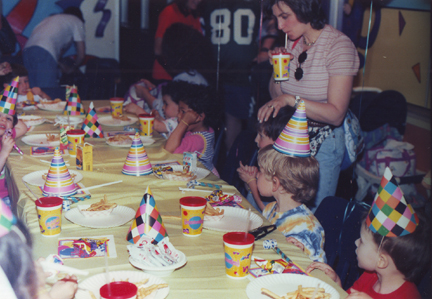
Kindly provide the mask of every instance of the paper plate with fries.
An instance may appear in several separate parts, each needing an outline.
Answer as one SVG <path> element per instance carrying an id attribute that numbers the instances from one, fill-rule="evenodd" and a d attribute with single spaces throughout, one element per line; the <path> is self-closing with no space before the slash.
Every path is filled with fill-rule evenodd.
<path id="1" fill-rule="evenodd" d="M 246 292 L 249 299 L 267 299 L 271 298 L 276 299 L 296 299 L 300 298 L 307 299 L 339 299 L 340 297 L 339 293 L 330 285 L 316 278 L 309 276 L 297 274 L 279 274 L 275 275 L 270 275 L 262 276 L 251 281 L 246 288 Z"/>
<path id="2" fill-rule="evenodd" d="M 105 228 L 116 227 L 124 224 L 128 222 L 134 218 L 136 211 L 128 207 L 124 206 L 117 206 L 111 210 L 113 211 L 107 215 L 98 215 L 95 217 L 89 217 L 84 215 L 80 210 L 80 208 L 73 208 L 64 214 L 66 219 L 72 222 L 81 226 L 93 228 Z M 87 209 L 90 205 L 85 205 Z"/>
<path id="3" fill-rule="evenodd" d="M 32 135 L 27 135 L 23 137 L 22 137 L 21 141 L 31 146 L 59 146 L 60 144 L 59 134 L 34 134 Z"/>
<path id="4" fill-rule="evenodd" d="M 27 127 L 40 125 L 44 123 L 46 120 L 44 117 L 32 115 L 21 115 L 23 116 L 18 116 L 18 119 L 23 121 L 27 126 Z"/>
<path id="5" fill-rule="evenodd" d="M 228 232 L 235 232 L 255 229 L 259 227 L 263 224 L 263 219 L 254 213 L 251 213 L 250 218 L 250 224 L 249 228 L 246 228 L 248 221 L 248 210 L 240 208 L 224 206 L 219 206 L 216 208 L 224 210 L 223 218 L 216 220 L 207 220 L 204 218 L 203 228 L 217 231 Z"/>
<path id="6" fill-rule="evenodd" d="M 107 280 L 106 275 L 110 277 L 109 282 L 120 281 L 127 281 L 136 284 L 138 291 L 137 299 L 143 299 L 148 296 L 155 299 L 163 299 L 168 296 L 170 289 L 167 283 L 161 278 L 139 271 L 110 271 L 108 274 L 102 273 L 95 275 L 84 280 L 79 283 L 79 288 L 75 296 L 76 299 L 87 299 L 100 298 L 99 291 L 102 286 L 106 284 Z"/>
<path id="7" fill-rule="evenodd" d="M 45 101 L 41 102 L 36 105 L 39 109 L 47 111 L 58 112 L 62 112 L 64 109 L 66 105 L 66 101 L 62 101 L 58 99 L 51 101 Z"/>

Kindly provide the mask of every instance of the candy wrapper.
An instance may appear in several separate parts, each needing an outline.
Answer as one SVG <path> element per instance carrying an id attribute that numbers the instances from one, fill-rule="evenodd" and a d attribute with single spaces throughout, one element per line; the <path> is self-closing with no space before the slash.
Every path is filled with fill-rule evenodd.
<path id="1" fill-rule="evenodd" d="M 105 250 L 109 257 L 115 257 L 114 254 L 110 255 L 110 248 L 109 243 L 110 239 L 102 237 L 100 238 L 88 238 L 66 239 L 60 239 L 58 245 L 58 253 L 60 257 L 64 259 L 71 258 L 80 258 L 101 257 L 105 256 Z M 115 254 L 115 247 L 113 252 Z"/>
<path id="2" fill-rule="evenodd" d="M 307 275 L 303 269 L 292 261 L 288 262 L 282 259 L 274 260 L 267 260 L 255 257 L 253 260 L 258 267 L 251 267 L 249 272 L 252 276 L 257 277 L 263 276 L 271 274 L 278 274 L 285 273 L 300 274 Z"/>
<path id="3" fill-rule="evenodd" d="M 223 190 L 214 190 L 210 195 L 206 196 L 206 198 L 212 205 L 213 206 L 217 206 L 230 205 L 235 204 L 240 205 L 240 204 L 242 200 L 241 196 L 235 194 L 233 195 L 229 195 L 223 194 Z"/>
<path id="4" fill-rule="evenodd" d="M 132 259 L 139 263 L 143 264 L 147 266 L 156 267 L 163 267 L 170 266 L 178 262 L 179 258 L 178 252 L 170 242 L 168 237 L 166 237 L 156 245 L 152 244 L 153 239 L 146 236 L 142 236 L 140 240 L 136 244 L 127 246 L 129 252 Z"/>
<path id="5" fill-rule="evenodd" d="M 191 172 L 195 174 L 196 174 L 197 168 L 197 154 L 195 153 L 188 152 L 184 152 L 183 157 L 183 170 L 186 172 Z"/>
<path id="6" fill-rule="evenodd" d="M 186 188 L 190 188 L 194 189 L 196 186 L 201 187 L 206 187 L 214 189 L 222 189 L 222 186 L 220 185 L 213 184 L 209 183 L 199 182 L 196 180 L 192 180 L 188 182 L 186 186 L 188 187 Z"/>

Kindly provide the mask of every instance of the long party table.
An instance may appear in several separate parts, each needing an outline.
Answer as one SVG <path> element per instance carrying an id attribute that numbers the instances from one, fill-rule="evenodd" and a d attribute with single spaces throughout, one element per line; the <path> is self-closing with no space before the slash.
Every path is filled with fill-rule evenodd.
<path id="1" fill-rule="evenodd" d="M 109 201 L 137 210 L 147 187 L 150 187 L 172 244 L 187 256 L 187 264 L 163 279 L 169 284 L 170 290 L 168 298 L 247 298 L 246 289 L 250 279 L 236 280 L 228 278 L 225 273 L 225 261 L 222 237 L 224 232 L 205 229 L 200 237 L 192 238 L 183 236 L 181 226 L 179 198 L 186 196 L 207 196 L 209 192 L 181 192 L 178 187 L 186 187 L 184 182 L 157 179 L 153 174 L 139 177 L 124 175 L 121 171 L 130 148 L 109 146 L 102 138 L 86 138 L 86 142 L 93 144 L 93 172 L 79 171 L 83 176 L 81 183 L 86 187 L 122 180 L 122 183 L 90 190 L 91 196 L 85 203 L 99 202 L 106 194 Z M 18 216 L 26 223 L 33 237 L 33 251 L 35 259 L 57 253 L 58 238 L 75 237 L 90 237 L 106 235 L 114 235 L 117 254 L 117 258 L 108 258 L 109 271 L 126 270 L 142 271 L 133 267 L 129 262 L 129 256 L 126 246 L 130 244 L 126 237 L 131 221 L 121 226 L 95 229 L 77 225 L 62 217 L 62 231 L 59 237 L 48 238 L 41 235 L 39 228 L 33 195 L 26 187 L 22 181 L 24 175 L 41 170 L 48 170 L 50 165 L 39 160 L 51 161 L 51 157 L 35 157 L 30 155 L 30 146 L 17 139 L 16 143 L 24 153 L 24 157 L 13 151 L 7 160 L 8 174 L 8 189 Z M 263 239 L 276 239 L 280 249 L 304 269 L 311 263 L 308 257 L 295 246 L 287 243 L 281 232 L 275 231 L 266 237 L 255 242 L 253 254 L 262 258 L 271 260 L 281 258 L 274 251 L 263 249 Z M 176 160 L 182 163 L 182 155 L 174 155 L 162 149 L 166 139 L 155 133 L 155 143 L 144 147 L 152 164 L 159 161 Z M 65 265 L 89 271 L 89 276 L 105 272 L 105 262 L 103 258 L 65 259 Z M 58 133 L 60 129 L 49 122 L 35 127 L 26 134 Z M 348 295 L 339 287 L 322 272 L 314 269 L 312 275 L 335 287 L 343 299 Z M 26 111 L 26 115 L 34 115 L 43 116 L 49 120 L 53 120 L 62 112 L 37 111 Z M 202 181 L 206 182 L 226 185 L 226 183 L 211 173 Z M 69 169 L 76 170 L 75 159 L 64 154 L 63 159 L 70 164 Z M 224 186 L 223 192 L 240 194 L 233 186 Z M 123 130 L 123 127 L 102 126 L 104 131 L 114 131 Z M 95 107 L 109 106 L 109 101 L 94 101 Z M 41 196 L 41 191 L 35 186 L 29 186 L 36 195 Z M 87 112 L 90 101 L 84 101 L 83 104 Z M 244 198 L 242 204 L 246 208 L 251 207 Z M 260 213 L 252 208 L 252 212 L 262 217 Z M 262 225 L 270 225 L 265 218 Z M 98 113 L 100 117 L 108 114 Z M 239 226 L 246 225 L 239 222 Z M 78 278 L 85 279 L 85 275 Z"/>

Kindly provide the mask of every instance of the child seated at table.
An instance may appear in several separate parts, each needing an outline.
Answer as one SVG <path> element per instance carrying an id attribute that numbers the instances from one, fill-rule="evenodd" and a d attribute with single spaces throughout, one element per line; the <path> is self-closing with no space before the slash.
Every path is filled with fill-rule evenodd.
<path id="1" fill-rule="evenodd" d="M 405 200 L 394 177 L 392 177 L 391 171 L 387 168 L 378 191 L 368 215 L 364 218 L 360 231 L 360 238 L 355 241 L 357 247 L 356 252 L 358 263 L 358 267 L 365 270 L 356 282 L 347 291 L 350 295 L 346 298 L 366 298 L 383 299 L 387 298 L 398 299 L 420 299 L 421 297 L 414 282 L 422 278 L 425 271 L 430 265 L 430 226 L 423 213 L 414 210 Z M 341 280 L 334 270 L 327 264 L 314 262 L 306 270 L 307 274 L 316 269 L 320 269 L 341 287 Z"/>
<path id="2" fill-rule="evenodd" d="M 17 104 L 22 105 L 24 102 L 30 104 L 34 104 L 40 102 L 40 100 L 51 101 L 51 97 L 49 96 L 38 87 L 30 88 L 29 82 L 28 73 L 27 69 L 22 65 L 18 64 L 11 64 L 12 71 L 3 77 L 3 85 L 5 89 L 12 81 L 15 77 L 19 76 L 18 96 L 17 100 Z"/>
<path id="3" fill-rule="evenodd" d="M 182 94 L 182 82 L 169 82 L 167 85 L 163 86 L 162 90 L 163 98 L 163 104 L 162 108 L 164 116 L 160 115 L 157 110 L 153 110 L 151 114 L 155 115 L 154 126 L 154 130 L 165 135 L 168 138 L 179 123 L 177 117 L 179 112 L 178 103 L 181 98 Z"/>
<path id="4" fill-rule="evenodd" d="M 212 125 L 216 124 L 220 108 L 218 108 L 218 97 L 216 92 L 210 87 L 202 85 L 191 84 L 186 82 L 182 82 L 181 86 L 184 96 L 179 102 L 178 124 L 168 139 L 165 145 L 165 149 L 172 153 L 178 153 L 191 152 L 196 153 L 199 161 L 208 169 L 218 176 L 219 175 L 212 162 L 214 154 L 214 149 L 215 137 Z"/>
<path id="5" fill-rule="evenodd" d="M 272 146 L 294 113 L 294 108 L 289 106 L 284 106 L 275 118 L 270 118 L 266 121 L 257 123 L 257 134 L 255 141 L 259 149 L 271 144 Z M 264 210 L 266 204 L 274 200 L 274 198 L 264 198 L 264 203 L 259 193 L 256 182 L 256 177 L 259 169 L 255 166 L 243 165 L 240 160 L 240 166 L 237 170 L 240 178 L 247 186 L 250 191 L 247 194 L 246 198 L 253 207 L 259 211 Z"/>
<path id="6" fill-rule="evenodd" d="M 74 281 L 57 281 L 50 289 L 46 289 L 45 274 L 39 262 L 34 262 L 32 256 L 32 244 L 30 235 L 27 229 L 22 222 L 18 221 L 8 207 L 4 203 L 0 201 L 0 217 L 2 220 L 0 224 L 0 282 L 1 298 L 35 299 L 73 299 L 78 287 L 75 276 L 66 276 L 66 279 L 76 280 Z"/>

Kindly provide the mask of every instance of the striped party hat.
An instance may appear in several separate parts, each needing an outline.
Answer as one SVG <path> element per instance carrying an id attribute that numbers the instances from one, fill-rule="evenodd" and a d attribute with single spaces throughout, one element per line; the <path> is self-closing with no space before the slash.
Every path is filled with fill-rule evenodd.
<path id="1" fill-rule="evenodd" d="M 94 107 L 93 102 L 91 102 L 89 108 L 87 115 L 82 126 L 82 131 L 83 129 L 86 133 L 85 137 L 88 137 L 103 138 L 104 136 L 102 128 L 98 121 L 98 116 Z"/>
<path id="2" fill-rule="evenodd" d="M 69 92 L 69 97 L 67 97 L 67 102 L 65 108 L 63 112 L 64 115 L 80 115 L 85 114 L 85 111 L 80 98 L 77 91 L 77 87 L 74 85 Z M 66 93 L 68 94 L 68 87 Z"/>
<path id="3" fill-rule="evenodd" d="M 7 205 L 4 201 L 0 199 L 0 237 L 1 237 L 7 234 L 11 231 L 12 227 L 16 222 L 16 218 L 15 217 Z"/>
<path id="4" fill-rule="evenodd" d="M 308 126 L 307 121 L 304 101 L 301 101 L 298 107 L 286 126 L 273 145 L 274 149 L 284 154 L 297 157 L 310 157 L 310 146 L 309 141 Z"/>
<path id="5" fill-rule="evenodd" d="M 163 223 L 162 218 L 157 208 L 155 200 L 153 196 L 149 187 L 147 189 L 143 197 L 134 219 L 130 227 L 126 238 L 129 242 L 133 243 L 137 243 L 143 235 L 153 238 L 153 244 L 156 244 L 164 239 L 168 234 L 166 229 Z"/>
<path id="6" fill-rule="evenodd" d="M 0 112 L 10 115 L 15 115 L 15 105 L 17 100 L 18 94 L 19 77 L 17 77 L 12 80 L 11 85 L 7 86 L 0 97 Z"/>
<path id="7" fill-rule="evenodd" d="M 136 133 L 132 142 L 132 144 L 123 168 L 122 173 L 128 175 L 139 176 L 148 175 L 152 173 L 152 167 L 149 160 L 141 139 L 139 133 Z"/>
<path id="8" fill-rule="evenodd" d="M 45 183 L 43 187 L 43 196 L 69 196 L 73 195 L 77 193 L 77 188 L 61 155 L 58 148 L 56 148 L 51 163 L 50 169 L 49 169 Z"/>
<path id="9" fill-rule="evenodd" d="M 419 220 L 414 210 L 411 205 L 407 203 L 401 190 L 397 182 L 390 169 L 387 167 L 381 180 L 376 196 L 366 219 L 366 223 L 372 232 L 377 233 L 383 236 L 392 237 L 403 236 L 414 232 L 419 222 Z"/>

